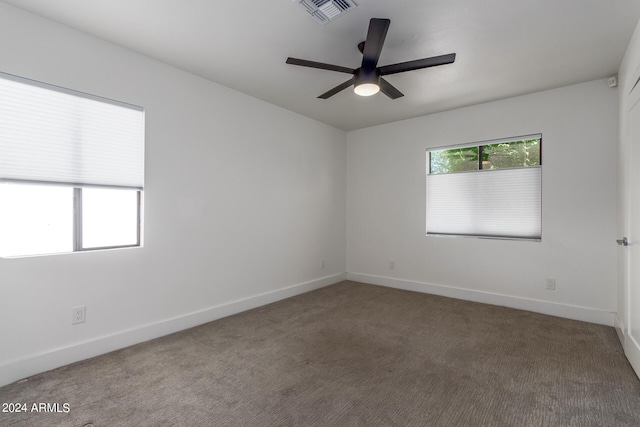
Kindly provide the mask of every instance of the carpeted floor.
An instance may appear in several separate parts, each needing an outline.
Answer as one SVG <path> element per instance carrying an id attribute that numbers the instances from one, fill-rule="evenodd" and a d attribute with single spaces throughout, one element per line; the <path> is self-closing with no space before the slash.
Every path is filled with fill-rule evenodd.
<path id="1" fill-rule="evenodd" d="M 69 413 L 0 413 L 1 426 L 210 426 L 355 425 L 378 426 L 640 426 L 640 383 L 624 356 L 613 328 L 505 308 L 351 282 L 345 282 L 145 343 L 31 377 L 28 381 L 0 388 L 0 402 L 45 403 L 69 403 Z"/>

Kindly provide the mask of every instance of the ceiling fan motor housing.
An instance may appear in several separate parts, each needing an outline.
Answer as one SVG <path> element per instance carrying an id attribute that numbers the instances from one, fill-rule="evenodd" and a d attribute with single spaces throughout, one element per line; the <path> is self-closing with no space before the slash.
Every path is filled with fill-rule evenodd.
<path id="1" fill-rule="evenodd" d="M 380 89 L 380 72 L 376 69 L 370 70 L 363 68 L 358 68 L 354 73 L 354 92 L 361 96 L 370 96 L 376 94 Z"/>
<path id="2" fill-rule="evenodd" d="M 368 83 L 370 84 L 374 84 L 379 86 L 380 77 L 380 73 L 377 69 L 369 70 L 362 68 L 358 68 L 354 74 L 354 80 L 355 86 L 359 86 L 359 85 Z"/>

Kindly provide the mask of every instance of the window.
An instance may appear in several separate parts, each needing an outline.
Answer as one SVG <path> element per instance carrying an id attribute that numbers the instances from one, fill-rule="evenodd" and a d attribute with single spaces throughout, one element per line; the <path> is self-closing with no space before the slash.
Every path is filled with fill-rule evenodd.
<path id="1" fill-rule="evenodd" d="M 520 137 L 427 150 L 426 230 L 428 235 L 454 235 L 484 237 L 541 240 L 541 148 L 542 136 L 538 134 Z"/>
<path id="2" fill-rule="evenodd" d="M 0 256 L 6 257 L 58 253 L 141 245 L 141 219 L 144 166 L 144 113 L 142 108 L 6 74 L 0 72 Z"/>

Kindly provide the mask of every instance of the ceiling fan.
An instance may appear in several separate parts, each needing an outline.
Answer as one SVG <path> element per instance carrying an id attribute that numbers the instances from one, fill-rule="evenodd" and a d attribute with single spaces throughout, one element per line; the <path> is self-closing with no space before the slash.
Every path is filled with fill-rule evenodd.
<path id="1" fill-rule="evenodd" d="M 372 96 L 380 91 L 393 100 L 405 95 L 397 89 L 382 77 L 388 75 L 452 63 L 455 61 L 455 53 L 410 61 L 378 67 L 377 65 L 390 23 L 389 19 L 371 18 L 366 41 L 359 43 L 358 48 L 363 55 L 361 67 L 355 69 L 329 64 L 289 57 L 286 61 L 287 64 L 303 66 L 351 74 L 351 78 L 345 82 L 322 94 L 317 98 L 326 99 L 353 85 L 355 93 L 361 96 Z"/>

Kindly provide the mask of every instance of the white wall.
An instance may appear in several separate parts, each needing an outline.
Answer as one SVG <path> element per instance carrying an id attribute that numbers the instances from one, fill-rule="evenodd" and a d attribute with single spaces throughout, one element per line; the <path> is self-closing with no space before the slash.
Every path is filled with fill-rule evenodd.
<path id="1" fill-rule="evenodd" d="M 143 106 L 146 111 L 146 172 L 144 248 L 0 260 L 0 385 L 38 372 L 345 279 L 345 136 L 344 132 L 223 87 L 151 59 L 0 3 L 0 71 Z M 87 322 L 71 326 L 71 307 L 86 304 Z"/>
<path id="2" fill-rule="evenodd" d="M 350 279 L 502 305 L 611 325 L 616 307 L 616 175 L 618 120 L 617 89 L 610 89 L 604 79 L 581 84 L 498 101 L 351 132 L 347 136 L 347 268 Z M 524 135 L 543 133 L 542 242 L 436 237 L 425 237 L 425 196 L 426 148 Z M 545 291 L 545 278 L 556 278 L 557 291 Z M 388 269 L 390 260 L 395 261 L 395 270 Z"/>
<path id="3" fill-rule="evenodd" d="M 620 92 L 619 101 L 619 135 L 618 190 L 618 236 L 629 236 L 628 197 L 631 191 L 638 191 L 631 188 L 628 178 L 631 166 L 638 167 L 630 164 L 629 159 L 631 140 L 628 130 L 629 111 L 632 106 L 632 98 L 629 94 L 640 76 L 640 22 L 632 37 L 621 65 L 618 76 Z M 618 286 L 617 290 L 618 302 L 618 307 L 615 325 L 624 347 L 628 358 L 636 371 L 640 376 L 640 348 L 629 336 L 630 315 L 629 304 L 629 290 L 627 286 L 628 256 L 628 248 L 618 247 Z M 640 286 L 638 283 L 629 283 L 630 286 Z"/>

